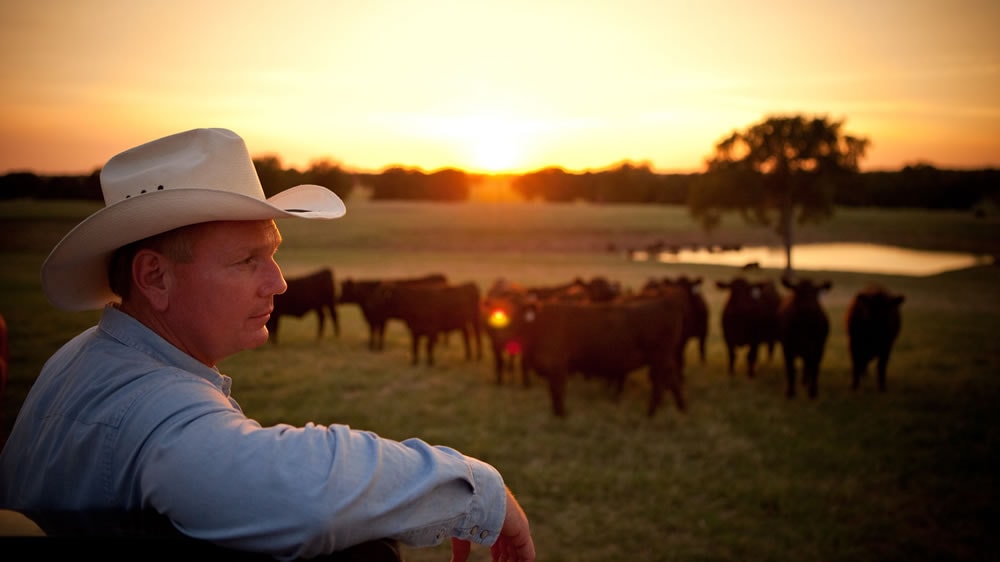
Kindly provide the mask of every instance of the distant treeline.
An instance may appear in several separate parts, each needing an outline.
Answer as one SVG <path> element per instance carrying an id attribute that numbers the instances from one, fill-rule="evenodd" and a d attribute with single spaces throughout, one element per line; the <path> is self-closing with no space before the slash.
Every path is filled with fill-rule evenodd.
<path id="1" fill-rule="evenodd" d="M 856 206 L 966 210 L 987 206 L 1000 207 L 1000 169 L 944 170 L 927 164 L 917 164 L 895 171 L 863 172 L 842 183 L 834 195 L 837 206 Z M 316 162 L 306 171 L 284 168 L 276 157 L 253 160 L 267 196 L 298 184 L 311 183 L 326 186 L 346 200 L 358 189 L 373 200 L 465 201 L 474 198 L 475 190 L 484 184 L 488 176 L 470 174 L 453 168 L 428 173 L 396 166 L 377 173 L 350 172 L 329 161 Z M 655 173 L 648 166 L 625 163 L 615 168 L 594 172 L 570 172 L 557 168 L 549 168 L 511 177 L 509 183 L 513 195 L 522 199 L 556 202 L 583 201 L 597 203 L 635 203 L 669 205 L 687 205 L 689 191 L 696 188 L 700 173 L 680 174 Z M 0 199 L 30 198 L 43 199 L 102 199 L 98 171 L 82 176 L 43 176 L 28 172 L 14 172 L 0 177 Z"/>

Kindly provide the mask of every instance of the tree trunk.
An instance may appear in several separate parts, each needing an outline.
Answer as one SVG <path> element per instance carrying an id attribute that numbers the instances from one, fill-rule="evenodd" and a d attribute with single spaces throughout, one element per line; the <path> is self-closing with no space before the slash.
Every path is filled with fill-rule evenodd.
<path id="1" fill-rule="evenodd" d="M 781 235 L 784 246 L 786 258 L 785 275 L 789 276 L 793 273 L 792 260 L 792 219 L 793 215 L 791 189 L 786 189 L 784 194 L 780 216 L 781 225 L 780 227 Z"/>

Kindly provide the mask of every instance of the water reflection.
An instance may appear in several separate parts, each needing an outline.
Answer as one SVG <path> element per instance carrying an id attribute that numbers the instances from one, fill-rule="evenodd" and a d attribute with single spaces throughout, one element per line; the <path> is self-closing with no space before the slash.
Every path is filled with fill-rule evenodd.
<path id="1" fill-rule="evenodd" d="M 963 253 L 922 251 L 882 245 L 853 243 L 834 243 L 830 244 L 809 244 L 793 246 L 792 261 L 795 270 L 817 270 L 924 276 L 981 265 L 993 263 L 992 257 Z M 785 265 L 785 254 L 783 248 L 767 247 L 745 247 L 738 250 L 709 252 L 701 250 L 681 249 L 676 252 L 662 252 L 654 255 L 656 260 L 663 263 L 681 263 L 740 266 L 755 263 L 764 268 L 782 269 Z M 640 251 L 632 253 L 632 260 L 649 261 L 650 253 Z"/>

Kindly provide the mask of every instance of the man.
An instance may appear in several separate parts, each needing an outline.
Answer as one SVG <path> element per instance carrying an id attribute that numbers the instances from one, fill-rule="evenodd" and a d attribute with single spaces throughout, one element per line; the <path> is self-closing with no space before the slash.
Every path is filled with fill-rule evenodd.
<path id="1" fill-rule="evenodd" d="M 185 535 L 218 545 L 285 558 L 314 557 L 385 537 L 413 546 L 435 545 L 450 536 L 455 561 L 469 556 L 469 541 L 491 546 L 494 560 L 534 560 L 534 548 L 526 516 L 492 465 L 416 439 L 398 442 L 344 426 L 265 427 L 246 417 L 230 394 L 231 379 L 217 370 L 216 363 L 231 354 L 265 344 L 273 297 L 287 288 L 274 256 L 282 240 L 273 218 L 333 219 L 346 213 L 342 200 L 324 187 L 303 184 L 266 199 L 243 139 L 225 129 L 196 129 L 156 140 L 112 157 L 100 173 L 106 206 L 80 223 L 51 252 L 42 267 L 42 288 L 53 305 L 71 310 L 104 308 L 100 323 L 67 343 L 47 362 L 25 400 L 0 459 L 0 508 L 27 511 L 155 510 Z"/>

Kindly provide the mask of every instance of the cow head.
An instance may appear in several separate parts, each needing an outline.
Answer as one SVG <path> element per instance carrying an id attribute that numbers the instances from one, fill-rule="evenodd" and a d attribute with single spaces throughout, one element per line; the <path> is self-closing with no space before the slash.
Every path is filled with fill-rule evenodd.
<path id="1" fill-rule="evenodd" d="M 787 276 L 783 276 L 781 281 L 783 286 L 791 291 L 796 301 L 807 303 L 818 302 L 820 295 L 832 289 L 832 282 L 827 280 L 823 282 L 815 282 L 808 278 L 804 278 L 795 280 Z"/>
<path id="2" fill-rule="evenodd" d="M 905 295 L 892 294 L 881 288 L 874 289 L 870 288 L 856 294 L 854 303 L 849 312 L 855 315 L 871 320 L 885 320 L 897 315 L 901 305 L 905 300 Z"/>

